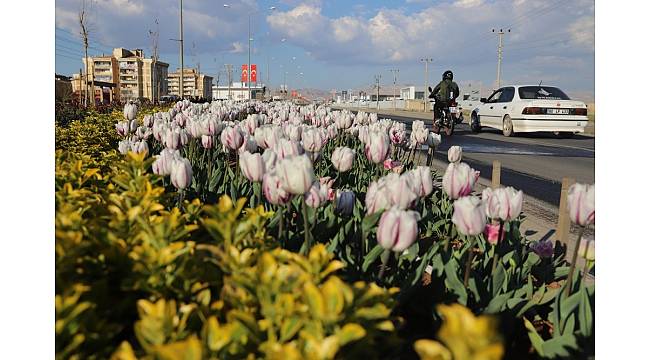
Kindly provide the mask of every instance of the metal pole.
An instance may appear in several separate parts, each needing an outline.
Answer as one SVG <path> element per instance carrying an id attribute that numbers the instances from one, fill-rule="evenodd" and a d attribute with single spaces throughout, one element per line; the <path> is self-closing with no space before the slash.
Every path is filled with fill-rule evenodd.
<path id="1" fill-rule="evenodd" d="M 249 40 L 248 53 L 248 68 L 247 79 L 248 91 L 249 101 L 253 100 L 252 99 L 251 92 L 251 59 L 251 41 L 252 43 L 251 34 L 251 14 L 249 14 L 248 35 Z"/>
<path id="2" fill-rule="evenodd" d="M 184 51 L 183 42 L 183 0 L 180 0 L 180 65 L 181 65 L 179 81 L 179 92 L 181 100 L 184 98 L 184 58 L 183 49 Z"/>
<path id="3" fill-rule="evenodd" d="M 394 80 L 393 85 L 394 83 L 393 92 L 393 110 L 396 110 L 396 87 L 397 75 L 399 71 L 399 69 L 390 69 L 392 70 L 388 70 L 393 73 Z"/>

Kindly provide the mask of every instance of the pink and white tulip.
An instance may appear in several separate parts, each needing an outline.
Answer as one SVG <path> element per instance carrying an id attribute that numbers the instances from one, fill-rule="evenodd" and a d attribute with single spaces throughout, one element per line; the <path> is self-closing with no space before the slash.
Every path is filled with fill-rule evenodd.
<path id="1" fill-rule="evenodd" d="M 581 184 L 578 183 L 571 185 L 568 191 L 568 196 L 567 198 L 568 202 L 569 216 L 572 222 L 582 226 L 586 226 L 595 222 L 595 185 Z"/>
<path id="2" fill-rule="evenodd" d="M 372 162 L 376 164 L 382 163 L 385 159 L 388 153 L 390 146 L 390 142 L 387 134 L 382 132 L 374 132 L 370 134 L 368 143 L 365 146 L 365 154 L 368 159 Z"/>
<path id="3" fill-rule="evenodd" d="M 451 146 L 448 151 L 448 161 L 451 163 L 457 163 L 461 161 L 462 157 L 462 148 L 459 146 Z"/>
<path id="4" fill-rule="evenodd" d="M 395 252 L 401 252 L 407 249 L 416 241 L 418 233 L 417 221 L 419 216 L 415 211 L 406 211 L 392 208 L 382 214 L 377 231 L 377 241 L 384 249 L 391 250 Z"/>
<path id="5" fill-rule="evenodd" d="M 507 187 L 505 188 L 498 188 L 494 190 L 487 188 L 483 190 L 482 199 L 485 205 L 487 216 L 492 219 L 499 219 L 503 221 L 510 221 L 515 219 L 521 214 L 523 203 L 523 192 L 520 190 L 518 191 L 511 187 Z"/>
<path id="6" fill-rule="evenodd" d="M 338 147 L 332 152 L 331 159 L 332 163 L 335 168 L 340 172 L 346 172 L 352 168 L 355 157 L 355 151 L 347 147 Z"/>
<path id="7" fill-rule="evenodd" d="M 453 210 L 452 221 L 456 226 L 459 232 L 465 235 L 474 236 L 481 234 L 484 230 L 486 225 L 486 216 L 484 206 L 482 202 L 478 197 L 472 196 L 465 196 L 455 201 L 453 205 Z"/>
<path id="8" fill-rule="evenodd" d="M 258 182 L 262 181 L 265 172 L 265 168 L 264 163 L 262 156 L 258 153 L 253 154 L 246 151 L 241 153 L 239 157 L 239 162 L 240 168 L 242 172 L 247 179 L 252 182 Z"/>
<path id="9" fill-rule="evenodd" d="M 465 163 L 450 163 L 443 177 L 442 184 L 443 189 L 451 199 L 456 199 L 470 194 L 475 184 L 479 177 L 480 173 Z"/>
<path id="10" fill-rule="evenodd" d="M 288 157 L 279 161 L 276 165 L 276 172 L 281 181 L 283 189 L 291 194 L 302 195 L 308 191 L 315 179 L 315 177 L 312 163 L 308 157 L 303 155 L 298 156 Z"/>

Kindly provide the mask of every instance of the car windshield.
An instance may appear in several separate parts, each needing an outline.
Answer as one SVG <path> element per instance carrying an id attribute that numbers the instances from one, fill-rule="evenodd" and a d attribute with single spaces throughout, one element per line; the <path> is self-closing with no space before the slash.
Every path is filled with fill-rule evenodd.
<path id="1" fill-rule="evenodd" d="M 559 89 L 555 87 L 539 86 L 525 86 L 518 89 L 520 99 L 529 99 L 552 100 L 570 100 L 570 98 L 563 92 Z"/>

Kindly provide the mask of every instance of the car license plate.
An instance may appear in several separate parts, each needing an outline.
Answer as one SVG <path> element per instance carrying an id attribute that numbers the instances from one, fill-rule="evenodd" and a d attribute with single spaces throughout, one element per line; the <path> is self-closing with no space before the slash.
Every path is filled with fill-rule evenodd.
<path id="1" fill-rule="evenodd" d="M 454 114 L 458 113 L 458 111 L 456 107 L 450 107 L 449 109 L 452 114 Z"/>
<path id="2" fill-rule="evenodd" d="M 551 109 L 547 109 L 547 114 L 558 115 L 569 115 L 570 112 L 569 109 L 557 109 L 549 108 Z"/>

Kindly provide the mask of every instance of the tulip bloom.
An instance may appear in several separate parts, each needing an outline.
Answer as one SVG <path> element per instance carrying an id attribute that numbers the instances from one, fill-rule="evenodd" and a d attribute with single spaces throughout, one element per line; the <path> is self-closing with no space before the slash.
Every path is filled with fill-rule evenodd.
<path id="1" fill-rule="evenodd" d="M 443 177 L 442 184 L 444 190 L 451 199 L 456 199 L 470 194 L 474 185 L 479 178 L 480 172 L 476 171 L 465 163 L 450 163 Z"/>
<path id="2" fill-rule="evenodd" d="M 430 147 L 434 148 L 441 144 L 441 135 L 430 131 L 427 140 L 427 145 Z"/>
<path id="3" fill-rule="evenodd" d="M 595 185 L 580 184 L 576 183 L 569 188 L 567 200 L 568 200 L 569 215 L 572 222 L 582 226 L 586 226 L 595 222 Z"/>
<path id="4" fill-rule="evenodd" d="M 389 139 L 386 133 L 380 132 L 374 132 L 370 134 L 368 142 L 365 146 L 365 153 L 367 158 L 372 162 L 376 164 L 381 163 L 384 161 L 388 153 L 390 145 Z"/>
<path id="5" fill-rule="evenodd" d="M 202 146 L 206 149 L 211 149 L 213 146 L 213 137 L 210 135 L 203 135 L 201 136 Z"/>
<path id="6" fill-rule="evenodd" d="M 433 190 L 433 180 L 432 180 L 430 168 L 426 166 L 419 166 L 414 169 L 408 172 L 408 175 L 411 176 L 411 180 L 412 187 L 415 193 L 420 197 L 424 197 L 429 195 Z"/>
<path id="7" fill-rule="evenodd" d="M 322 133 L 317 129 L 310 129 L 303 132 L 302 138 L 302 142 L 304 149 L 312 153 L 320 151 L 324 143 Z"/>
<path id="8" fill-rule="evenodd" d="M 515 219 L 521 214 L 523 203 L 523 192 L 520 190 L 518 191 L 511 187 L 505 188 L 498 188 L 495 190 L 488 188 L 484 189 L 482 195 L 482 199 L 485 205 L 487 216 L 492 219 L 499 219 L 505 221 L 510 221 Z"/>
<path id="9" fill-rule="evenodd" d="M 413 206 L 418 196 L 414 191 L 412 181 L 410 176 L 406 174 L 400 175 L 393 173 L 385 176 L 386 186 L 392 206 L 394 206 L 400 209 L 407 209 Z"/>
<path id="10" fill-rule="evenodd" d="M 382 214 L 377 231 L 377 242 L 385 249 L 397 252 L 402 252 L 411 246 L 417 238 L 418 232 L 418 228 L 417 224 L 418 218 L 418 214 L 414 211 L 406 211 L 392 208 Z"/>
<path id="11" fill-rule="evenodd" d="M 545 241 L 540 241 L 533 243 L 530 245 L 530 249 L 535 253 L 542 258 L 550 258 L 553 256 L 554 252 L 554 247 L 552 241 L 548 240 L 543 240 Z"/>
<path id="12" fill-rule="evenodd" d="M 285 158 L 279 161 L 276 165 L 277 174 L 281 181 L 283 189 L 291 194 L 302 195 L 306 193 L 310 188 L 315 179 L 315 177 L 312 163 L 309 158 L 303 155 Z"/>
<path id="13" fill-rule="evenodd" d="M 450 163 L 457 163 L 461 161 L 462 157 L 462 148 L 459 146 L 451 146 L 448 151 L 448 159 Z"/>
<path id="14" fill-rule="evenodd" d="M 177 160 L 172 164 L 171 171 L 170 175 L 172 184 L 178 189 L 183 189 L 190 185 L 192 180 L 192 168 L 190 163 L 188 159 L 182 158 Z"/>
<path id="15" fill-rule="evenodd" d="M 265 197 L 271 204 L 280 205 L 286 204 L 291 198 L 291 194 L 285 191 L 282 187 L 280 178 L 276 175 L 275 171 L 271 171 L 273 172 L 267 173 L 263 176 L 263 180 L 262 187 Z"/>
<path id="16" fill-rule="evenodd" d="M 486 216 L 484 206 L 480 199 L 474 196 L 466 196 L 455 201 L 453 205 L 453 210 L 452 221 L 456 226 L 459 232 L 465 235 L 478 235 L 482 233 L 486 225 Z"/>
<path id="17" fill-rule="evenodd" d="M 119 141 L 118 146 L 118 151 L 122 154 L 126 154 L 131 150 L 132 146 L 133 143 L 128 139 L 123 140 Z"/>
<path id="18" fill-rule="evenodd" d="M 386 186 L 385 178 L 381 178 L 377 181 L 372 181 L 368 187 L 365 199 L 366 211 L 368 215 L 387 209 L 391 207 L 391 202 L 390 195 Z"/>
<path id="19" fill-rule="evenodd" d="M 238 150 L 244 144 L 244 139 L 239 129 L 234 127 L 228 126 L 222 131 L 221 136 L 221 143 L 227 148 L 233 150 Z"/>
<path id="20" fill-rule="evenodd" d="M 126 105 L 125 103 L 123 114 L 125 119 L 129 121 L 133 120 L 136 118 L 137 112 L 137 105 L 136 105 L 132 103 L 127 103 Z"/>
<path id="21" fill-rule="evenodd" d="M 173 163 L 177 160 L 181 160 L 181 156 L 179 151 L 166 148 L 162 150 L 160 154 L 156 156 L 156 160 L 152 165 L 152 169 L 155 174 L 160 175 L 170 175 Z"/>
<path id="22" fill-rule="evenodd" d="M 347 190 L 342 191 L 340 190 L 336 192 L 336 197 L 335 201 L 336 201 L 335 211 L 340 214 L 347 216 L 351 215 L 353 211 L 355 203 L 355 196 L 354 192 Z"/>
<path id="23" fill-rule="evenodd" d="M 263 152 L 262 156 L 265 166 L 265 170 L 268 171 L 274 169 L 276 164 L 279 159 L 276 153 L 271 149 L 267 149 Z"/>
<path id="24" fill-rule="evenodd" d="M 121 136 L 126 136 L 129 132 L 130 128 L 129 127 L 129 122 L 127 121 L 123 121 L 125 122 L 118 122 L 115 126 L 117 133 Z"/>
<path id="25" fill-rule="evenodd" d="M 284 158 L 296 156 L 300 155 L 304 153 L 304 149 L 302 147 L 298 142 L 290 140 L 283 139 L 279 139 L 273 148 L 273 149 L 280 159 L 284 159 Z"/>
<path id="26" fill-rule="evenodd" d="M 245 134 L 244 139 L 242 146 L 237 150 L 241 153 L 247 151 L 251 153 L 256 152 L 258 147 L 256 142 L 252 136 Z"/>
<path id="27" fill-rule="evenodd" d="M 355 151 L 347 147 L 337 147 L 332 153 L 331 159 L 332 163 L 336 169 L 340 172 L 346 172 L 352 168 L 355 156 Z"/>
<path id="28" fill-rule="evenodd" d="M 131 145 L 131 151 L 139 154 L 143 153 L 148 154 L 149 150 L 149 148 L 147 142 L 143 140 L 135 142 L 134 141 Z"/>
<path id="29" fill-rule="evenodd" d="M 265 171 L 264 162 L 262 156 L 258 153 L 253 154 L 247 151 L 240 154 L 239 160 L 239 164 L 242 172 L 247 179 L 252 182 L 258 182 L 262 181 Z"/>
<path id="30" fill-rule="evenodd" d="M 326 185 L 322 185 L 320 181 L 315 181 L 312 185 L 308 192 L 304 195 L 304 199 L 307 206 L 314 208 L 318 208 L 328 200 L 328 195 L 329 187 Z"/>

